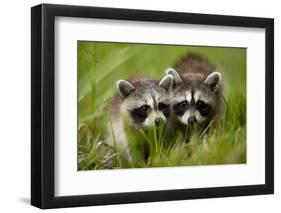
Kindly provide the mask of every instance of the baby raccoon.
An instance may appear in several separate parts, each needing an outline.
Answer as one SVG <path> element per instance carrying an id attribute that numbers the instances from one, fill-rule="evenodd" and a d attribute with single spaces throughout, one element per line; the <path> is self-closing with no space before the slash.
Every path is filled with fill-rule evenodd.
<path id="1" fill-rule="evenodd" d="M 129 126 L 134 129 L 149 129 L 154 125 L 159 126 L 161 122 L 165 122 L 169 116 L 170 112 L 169 93 L 173 80 L 171 75 L 167 75 L 159 81 L 148 79 L 140 79 L 132 81 L 119 80 L 117 83 L 117 87 L 119 94 L 113 100 L 111 109 L 112 131 L 109 131 L 108 143 L 113 146 L 115 141 L 115 146 L 124 153 L 128 160 L 132 161 L 132 157 L 130 152 L 125 129 L 125 119 L 127 119 Z"/>
<path id="2" fill-rule="evenodd" d="M 173 87 L 171 96 L 171 100 L 173 116 L 173 125 L 186 130 L 191 128 L 189 127 L 197 126 L 205 128 L 219 113 L 221 109 L 222 100 L 221 89 L 221 72 L 216 71 L 215 67 L 206 60 L 197 55 L 189 54 L 181 59 L 175 64 L 174 69 L 170 68 L 166 70 L 166 74 L 169 74 L 173 76 Z"/>

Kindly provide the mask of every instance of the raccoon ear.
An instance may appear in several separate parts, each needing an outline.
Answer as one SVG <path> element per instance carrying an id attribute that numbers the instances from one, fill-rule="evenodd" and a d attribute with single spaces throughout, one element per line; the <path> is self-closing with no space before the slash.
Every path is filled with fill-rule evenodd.
<path id="1" fill-rule="evenodd" d="M 132 92 L 136 89 L 134 85 L 133 85 L 129 82 L 124 80 L 121 80 L 117 81 L 117 88 L 119 92 L 122 97 L 126 97 L 132 93 L 130 92 Z"/>
<path id="2" fill-rule="evenodd" d="M 182 81 L 182 79 L 178 72 L 174 69 L 173 68 L 169 68 L 164 72 L 168 75 L 171 75 L 173 78 L 174 83 L 177 84 L 181 83 Z"/>
<path id="3" fill-rule="evenodd" d="M 216 91 L 219 86 L 221 79 L 221 73 L 216 71 L 214 72 L 213 72 L 208 76 L 207 77 L 204 81 L 205 84 L 209 85 L 212 90 L 215 91 Z"/>
<path id="4" fill-rule="evenodd" d="M 173 79 L 173 76 L 169 74 L 165 76 L 160 80 L 159 85 L 159 86 L 164 88 L 168 91 L 171 87 Z"/>

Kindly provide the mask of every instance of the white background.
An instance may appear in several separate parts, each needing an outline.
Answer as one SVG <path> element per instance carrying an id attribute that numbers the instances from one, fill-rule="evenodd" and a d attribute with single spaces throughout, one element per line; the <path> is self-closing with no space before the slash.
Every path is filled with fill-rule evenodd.
<path id="1" fill-rule="evenodd" d="M 1 212 L 38 212 L 39 210 L 33 207 L 29 206 L 30 186 L 30 7 L 42 2 L 29 0 L 31 1 L 3 1 L 1 5 L 1 52 L 1 78 L 0 83 L 1 105 L 0 115 L 1 123 L 1 146 L 0 163 L 1 167 L 0 184 L 0 208 Z M 281 69 L 280 60 L 276 60 L 275 65 L 276 74 L 275 77 L 275 109 L 280 109 L 275 111 L 275 173 L 275 195 L 211 199 L 140 204 L 118 205 L 111 206 L 93 207 L 51 210 L 57 212 L 72 212 L 76 211 L 83 212 L 130 212 L 134 211 L 141 212 L 149 211 L 169 212 L 173 211 L 182 212 L 258 212 L 280 212 L 278 210 L 281 206 L 281 170 L 280 165 L 281 159 L 280 142 L 281 136 L 279 128 L 281 128 L 280 112 L 281 106 L 280 86 L 281 76 L 280 72 L 277 71 Z M 275 59 L 280 58 L 281 52 L 280 37 L 281 39 L 281 27 L 280 23 L 281 19 L 280 8 L 278 1 L 270 1 L 270 0 L 259 2 L 241 0 L 229 1 L 220 0 L 204 1 L 198 0 L 194 1 L 180 0 L 166 1 L 133 1 L 129 0 L 117 1 L 112 0 L 102 1 L 87 1 L 83 0 L 77 1 L 72 0 L 50 1 L 45 0 L 46 3 L 80 4 L 85 5 L 117 7 L 162 10 L 233 15 L 275 17 Z"/>
<path id="2" fill-rule="evenodd" d="M 190 188 L 260 184 L 265 184 L 264 162 L 265 114 L 265 70 L 265 30 L 263 29 L 206 26 L 158 23 L 96 20 L 60 17 L 56 19 L 55 30 L 56 34 L 55 39 L 56 55 L 55 59 L 56 83 L 56 126 L 55 147 L 55 196 L 90 194 L 159 190 Z M 237 165 L 198 166 L 190 167 L 113 170 L 77 172 L 77 82 L 77 40 L 83 40 L 123 42 L 178 44 L 242 47 L 247 47 L 247 164 Z"/>

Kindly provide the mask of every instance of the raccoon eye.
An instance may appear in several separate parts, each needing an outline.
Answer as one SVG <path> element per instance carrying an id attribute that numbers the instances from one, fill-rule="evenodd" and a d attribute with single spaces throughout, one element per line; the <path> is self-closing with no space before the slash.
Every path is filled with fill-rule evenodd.
<path id="1" fill-rule="evenodd" d="M 162 111 L 166 118 L 168 118 L 170 113 L 170 109 L 169 105 L 165 104 L 161 102 L 158 104 L 158 108 L 161 112 Z"/>
<path id="2" fill-rule="evenodd" d="M 147 105 L 145 105 L 141 107 L 138 109 L 144 112 L 146 112 L 148 110 L 149 106 Z"/>
<path id="3" fill-rule="evenodd" d="M 198 101 L 197 104 L 197 108 L 203 108 L 207 106 L 207 104 L 202 101 Z"/>
<path id="4" fill-rule="evenodd" d="M 184 100 L 186 101 L 183 101 L 179 103 L 178 104 L 182 107 L 186 107 L 188 105 L 188 101 Z"/>
<path id="5" fill-rule="evenodd" d="M 186 100 L 181 102 L 180 102 L 174 105 L 173 108 L 174 111 L 177 116 L 182 116 L 188 108 L 189 106 L 188 100 L 187 102 Z"/>
<path id="6" fill-rule="evenodd" d="M 148 113 L 149 107 L 148 105 L 144 105 L 140 107 L 135 109 L 130 112 L 131 114 L 132 119 L 137 123 L 141 123 L 144 122 L 147 117 Z"/>
<path id="7" fill-rule="evenodd" d="M 161 102 L 158 104 L 159 111 L 160 110 L 162 110 L 169 107 L 170 106 Z"/>
<path id="8" fill-rule="evenodd" d="M 198 101 L 196 105 L 196 107 L 199 111 L 202 116 L 206 116 L 209 115 L 210 111 L 211 111 L 211 107 L 210 105 L 205 103 L 202 101 Z"/>

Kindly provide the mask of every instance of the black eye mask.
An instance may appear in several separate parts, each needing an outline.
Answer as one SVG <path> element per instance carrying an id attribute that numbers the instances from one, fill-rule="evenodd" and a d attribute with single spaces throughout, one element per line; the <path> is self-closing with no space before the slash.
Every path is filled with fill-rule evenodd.
<path id="1" fill-rule="evenodd" d="M 144 122 L 148 115 L 148 114 L 150 107 L 148 105 L 144 105 L 140 107 L 135 109 L 130 112 L 132 118 L 136 123 L 140 123 Z"/>
<path id="2" fill-rule="evenodd" d="M 164 116 L 167 118 L 169 117 L 170 113 L 170 106 L 167 104 L 161 103 L 161 101 L 158 105 L 158 109 L 163 112 Z"/>
<path id="3" fill-rule="evenodd" d="M 211 111 L 211 107 L 210 105 L 205 103 L 202 101 L 198 101 L 196 104 L 196 109 L 199 111 L 202 116 L 207 116 L 209 115 Z"/>
<path id="4" fill-rule="evenodd" d="M 174 105 L 173 108 L 174 111 L 177 116 L 182 116 L 189 107 L 189 105 L 188 101 L 185 100 L 185 101 L 180 102 Z"/>

